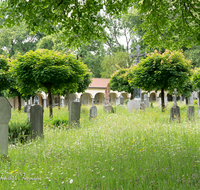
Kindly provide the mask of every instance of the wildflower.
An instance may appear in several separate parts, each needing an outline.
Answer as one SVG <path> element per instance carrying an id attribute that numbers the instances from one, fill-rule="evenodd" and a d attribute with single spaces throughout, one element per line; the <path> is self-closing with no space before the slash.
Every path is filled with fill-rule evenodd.
<path id="1" fill-rule="evenodd" d="M 156 149 L 153 151 L 156 152 Z"/>
<path id="2" fill-rule="evenodd" d="M 73 183 L 73 179 L 71 179 L 70 182 L 71 185 Z"/>
<path id="3" fill-rule="evenodd" d="M 123 155 L 121 154 L 120 154 L 121 156 Z"/>
<path id="4" fill-rule="evenodd" d="M 142 140 L 145 140 L 145 138 L 142 138 Z"/>
<path id="5" fill-rule="evenodd" d="M 102 176 L 102 178 L 105 178 L 105 176 Z"/>

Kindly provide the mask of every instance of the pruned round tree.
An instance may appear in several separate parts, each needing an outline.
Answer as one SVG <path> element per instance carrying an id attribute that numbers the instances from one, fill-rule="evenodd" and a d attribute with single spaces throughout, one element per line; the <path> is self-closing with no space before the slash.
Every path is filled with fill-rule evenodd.
<path id="1" fill-rule="evenodd" d="M 188 81 L 191 74 L 190 67 L 191 69 L 191 64 L 189 60 L 186 60 L 182 52 L 180 51 L 176 51 L 172 52 L 168 50 L 167 50 L 163 53 L 161 53 L 156 51 L 153 53 L 148 54 L 146 59 L 141 60 L 141 61 L 133 70 L 133 78 L 129 81 L 130 83 L 131 84 L 141 88 L 149 92 L 153 90 L 157 91 L 161 89 L 161 92 L 162 112 L 164 109 L 164 92 L 165 90 L 170 92 L 171 94 L 174 90 L 174 89 L 184 85 L 186 81 Z M 181 93 L 183 89 L 182 90 L 181 88 L 179 93 Z"/>
<path id="2" fill-rule="evenodd" d="M 0 55 L 0 92 L 9 88 L 10 82 L 9 67 L 7 59 L 5 56 Z"/>
<path id="3" fill-rule="evenodd" d="M 131 93 L 131 98 L 129 99 L 133 99 L 133 94 L 134 88 L 133 83 L 131 86 L 129 82 L 130 78 L 131 79 L 133 72 L 132 74 L 133 67 L 129 68 L 126 68 L 128 69 L 123 68 L 115 72 L 112 76 L 110 82 L 110 89 L 114 91 L 118 91 L 120 92 L 124 91 L 128 93 Z"/>
<path id="4" fill-rule="evenodd" d="M 50 113 L 50 117 L 53 117 L 52 104 L 52 92 L 55 91 L 64 89 L 67 86 L 73 86 L 73 89 L 76 90 L 79 88 L 79 84 L 84 80 L 84 76 L 88 71 L 88 67 L 78 60 L 77 60 L 75 56 L 70 54 L 62 54 L 58 52 L 55 52 L 51 50 L 36 50 L 35 52 L 31 51 L 22 56 L 20 55 L 17 56 L 17 60 L 14 62 L 16 63 L 14 68 L 19 90 L 23 95 L 27 95 L 39 89 L 41 89 L 48 93 L 49 107 Z"/>

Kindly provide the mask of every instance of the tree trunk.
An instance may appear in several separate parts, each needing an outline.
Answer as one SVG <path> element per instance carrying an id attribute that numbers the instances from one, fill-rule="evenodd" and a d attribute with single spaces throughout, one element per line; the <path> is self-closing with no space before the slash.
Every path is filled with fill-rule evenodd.
<path id="1" fill-rule="evenodd" d="M 53 114 L 52 103 L 52 99 L 51 88 L 47 88 L 48 92 L 48 97 L 49 103 L 48 101 L 49 105 L 49 117 L 53 118 Z"/>
<path id="2" fill-rule="evenodd" d="M 32 98 L 32 104 L 34 104 L 34 95 Z"/>
<path id="3" fill-rule="evenodd" d="M 21 111 L 21 96 L 18 96 L 18 111 Z"/>
<path id="4" fill-rule="evenodd" d="M 162 111 L 163 113 L 165 108 L 164 95 L 164 88 L 162 88 L 161 91 L 161 103 Z"/>
<path id="5" fill-rule="evenodd" d="M 132 91 L 131 94 L 130 100 L 133 100 L 134 99 L 134 95 Z"/>
<path id="6" fill-rule="evenodd" d="M 58 108 L 59 110 L 61 106 L 60 95 L 61 94 L 58 94 Z"/>
<path id="7" fill-rule="evenodd" d="M 188 98 L 186 96 L 186 105 L 188 105 Z"/>
<path id="8" fill-rule="evenodd" d="M 69 112 L 69 102 L 70 104 L 69 97 L 69 91 L 67 91 L 67 100 L 68 110 Z"/>

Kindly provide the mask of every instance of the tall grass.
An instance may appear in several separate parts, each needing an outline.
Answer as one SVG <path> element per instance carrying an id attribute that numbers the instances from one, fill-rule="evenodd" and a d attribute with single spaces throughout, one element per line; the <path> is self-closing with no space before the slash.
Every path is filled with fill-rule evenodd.
<path id="1" fill-rule="evenodd" d="M 120 189 L 124 190 L 131 189 L 189 189 L 200 189 L 200 134 L 199 120 L 192 121 L 188 121 L 186 117 L 186 106 L 181 105 L 181 123 L 173 122 L 169 122 L 169 107 L 162 113 L 155 103 L 154 108 L 149 108 L 145 111 L 135 112 L 127 112 L 126 107 L 122 107 L 118 106 L 116 113 L 109 114 L 103 112 L 103 107 L 98 106 L 98 114 L 96 119 L 89 120 L 89 107 L 84 107 L 81 114 L 81 127 L 69 129 L 66 126 L 59 128 L 52 127 L 50 119 L 48 117 L 48 110 L 45 109 L 44 116 L 44 140 L 38 140 L 24 144 L 9 145 L 9 158 L 0 160 L 0 171 L 2 180 L 0 183 L 0 189 L 99 189 L 112 190 Z M 68 117 L 67 107 L 60 110 L 54 108 L 55 117 Z M 26 119 L 26 114 L 14 112 L 12 120 Z"/>

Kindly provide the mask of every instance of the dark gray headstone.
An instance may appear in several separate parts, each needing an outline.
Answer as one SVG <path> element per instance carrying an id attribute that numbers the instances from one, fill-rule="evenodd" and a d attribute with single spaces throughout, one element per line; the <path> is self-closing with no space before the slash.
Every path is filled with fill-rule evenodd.
<path id="1" fill-rule="evenodd" d="M 0 97 L 0 155 L 7 155 L 8 153 L 8 124 L 11 118 L 11 107 L 12 107 L 9 102 L 5 97 L 1 96 Z"/>
<path id="2" fill-rule="evenodd" d="M 92 106 L 91 108 L 90 106 L 90 118 L 96 118 L 97 116 L 97 107 L 96 106 Z"/>
<path id="3" fill-rule="evenodd" d="M 190 119 L 194 120 L 194 106 L 187 106 L 187 118 Z"/>
<path id="4" fill-rule="evenodd" d="M 170 111 L 170 121 L 177 120 L 179 123 L 180 121 L 180 110 L 179 106 L 173 106 Z"/>
<path id="5" fill-rule="evenodd" d="M 76 125 L 77 126 L 79 127 L 80 125 L 80 117 L 81 107 L 81 103 L 79 102 L 70 102 L 69 113 L 69 124 L 71 127 Z"/>
<path id="6" fill-rule="evenodd" d="M 42 107 L 39 105 L 32 105 L 30 108 L 30 118 L 31 128 L 32 134 L 32 138 L 35 138 L 37 136 L 43 137 L 43 107 Z"/>
<path id="7" fill-rule="evenodd" d="M 140 110 L 145 110 L 145 105 L 142 101 L 140 104 Z"/>
<path id="8" fill-rule="evenodd" d="M 112 105 L 107 105 L 109 104 L 105 105 L 104 104 L 103 108 L 105 112 L 112 113 L 113 112 L 113 108 Z"/>

